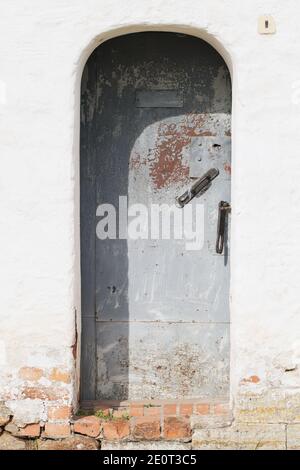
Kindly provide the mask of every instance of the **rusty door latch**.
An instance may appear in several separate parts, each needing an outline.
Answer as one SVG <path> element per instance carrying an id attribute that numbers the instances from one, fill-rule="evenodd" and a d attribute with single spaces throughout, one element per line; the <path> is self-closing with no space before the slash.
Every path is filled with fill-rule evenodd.
<path id="1" fill-rule="evenodd" d="M 210 187 L 211 183 L 219 174 L 219 169 L 212 168 L 194 183 L 191 188 L 186 191 L 180 196 L 176 197 L 176 205 L 181 208 L 182 208 L 191 201 L 194 197 L 203 193 Z"/>
<path id="2" fill-rule="evenodd" d="M 228 212 L 232 209 L 229 203 L 224 201 L 220 201 L 219 205 L 218 216 L 217 234 L 216 247 L 216 253 L 218 254 L 223 254 L 226 225 L 226 220 Z"/>

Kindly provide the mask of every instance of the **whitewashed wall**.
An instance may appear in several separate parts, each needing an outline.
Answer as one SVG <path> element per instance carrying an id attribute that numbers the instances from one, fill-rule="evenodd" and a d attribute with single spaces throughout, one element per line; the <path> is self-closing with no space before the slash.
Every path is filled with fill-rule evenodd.
<path id="1" fill-rule="evenodd" d="M 237 400 L 240 389 L 252 393 L 274 390 L 286 398 L 290 393 L 300 392 L 300 238 L 300 3 L 296 0 L 185 0 L 83 0 L 0 0 L 0 224 L 0 399 L 6 400 L 16 413 L 21 413 L 18 401 L 27 397 L 28 413 L 45 414 L 41 395 L 36 391 L 28 392 L 27 367 L 42 369 L 37 385 L 50 394 L 52 389 L 62 388 L 61 400 L 70 401 L 76 388 L 72 350 L 75 342 L 75 309 L 78 313 L 78 328 L 80 333 L 79 257 L 78 216 L 79 186 L 78 176 L 80 80 L 84 65 L 92 50 L 104 40 L 131 31 L 162 30 L 188 33 L 205 39 L 216 47 L 226 60 L 233 74 L 233 179 L 231 317 L 232 321 L 231 384 L 233 402 Z M 278 32 L 268 37 L 257 33 L 258 16 L 265 13 L 273 14 Z"/>

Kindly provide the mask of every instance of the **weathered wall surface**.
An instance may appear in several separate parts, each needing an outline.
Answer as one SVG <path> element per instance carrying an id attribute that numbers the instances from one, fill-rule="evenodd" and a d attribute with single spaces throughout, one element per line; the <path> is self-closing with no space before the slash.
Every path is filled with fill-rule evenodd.
<path id="1" fill-rule="evenodd" d="M 0 121 L 1 145 L 0 208 L 1 213 L 0 290 L 0 395 L 19 423 L 47 421 L 52 406 L 68 406 L 76 402 L 78 358 L 76 341 L 75 314 L 77 309 L 77 327 L 80 334 L 80 317 L 78 227 L 78 171 L 80 78 L 84 64 L 92 50 L 105 39 L 131 31 L 156 30 L 182 31 L 204 38 L 217 47 L 232 70 L 233 82 L 232 228 L 231 329 L 231 393 L 237 421 L 260 423 L 296 423 L 300 421 L 300 313 L 299 296 L 300 162 L 298 154 L 300 146 L 300 56 L 299 3 L 295 0 L 250 0 L 244 1 L 242 8 L 239 0 L 168 1 L 72 0 L 0 0 Z M 273 14 L 277 25 L 277 34 L 266 36 L 257 34 L 257 19 L 263 13 Z M 287 430 L 293 440 L 293 429 L 300 432 L 295 426 Z"/>

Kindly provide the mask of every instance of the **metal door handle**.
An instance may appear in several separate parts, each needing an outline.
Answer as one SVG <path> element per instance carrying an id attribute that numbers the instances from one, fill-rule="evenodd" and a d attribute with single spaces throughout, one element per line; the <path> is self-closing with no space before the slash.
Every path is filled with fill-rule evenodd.
<path id="1" fill-rule="evenodd" d="M 198 194 L 207 190 L 211 183 L 219 174 L 219 169 L 212 168 L 193 184 L 190 189 L 186 191 L 180 196 L 176 198 L 176 205 L 181 208 L 182 208 L 194 198 Z"/>
<path id="2" fill-rule="evenodd" d="M 218 218 L 217 232 L 216 249 L 217 254 L 222 254 L 223 252 L 224 247 L 224 243 L 226 224 L 226 217 L 231 208 L 230 204 L 229 203 L 224 201 L 220 201 L 219 205 Z"/>

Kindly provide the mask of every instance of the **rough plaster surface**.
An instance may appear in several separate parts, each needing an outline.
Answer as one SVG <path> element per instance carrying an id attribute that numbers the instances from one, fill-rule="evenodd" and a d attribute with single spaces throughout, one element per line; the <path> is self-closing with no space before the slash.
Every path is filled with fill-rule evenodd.
<path id="1" fill-rule="evenodd" d="M 19 377 L 19 370 L 25 366 L 39 367 L 45 370 L 56 366 L 72 372 L 72 383 L 65 387 L 67 391 L 66 402 L 75 396 L 76 373 L 72 350 L 75 339 L 75 307 L 78 313 L 77 325 L 80 330 L 78 215 L 79 186 L 78 182 L 79 116 L 80 79 L 84 64 L 92 50 L 105 39 L 131 31 L 158 30 L 181 31 L 204 38 L 217 47 L 231 68 L 233 79 L 233 129 L 231 311 L 231 388 L 233 402 L 239 403 L 240 394 L 265 394 L 272 388 L 285 398 L 290 392 L 299 393 L 300 339 L 299 291 L 300 167 L 299 153 L 300 135 L 300 92 L 299 16 L 300 6 L 296 0 L 244 0 L 242 9 L 239 0 L 168 1 L 156 0 L 133 0 L 129 3 L 118 0 L 43 0 L 0 0 L 0 129 L 1 139 L 0 210 L 1 214 L 0 273 L 1 292 L 0 297 L 0 387 L 2 400 L 21 399 L 24 382 Z M 278 30 L 275 35 L 266 36 L 257 34 L 258 15 L 272 13 Z M 43 405 L 39 414 L 43 420 Z"/>
<path id="2" fill-rule="evenodd" d="M 287 427 L 287 449 L 290 450 L 300 450 L 300 425 L 295 425 L 291 425 Z"/>
<path id="3" fill-rule="evenodd" d="M 192 449 L 205 450 L 229 450 L 233 449 L 238 450 L 282 450 L 286 449 L 286 429 L 285 425 L 242 425 L 244 426 L 217 429 L 199 430 L 194 433 L 192 444 Z"/>

